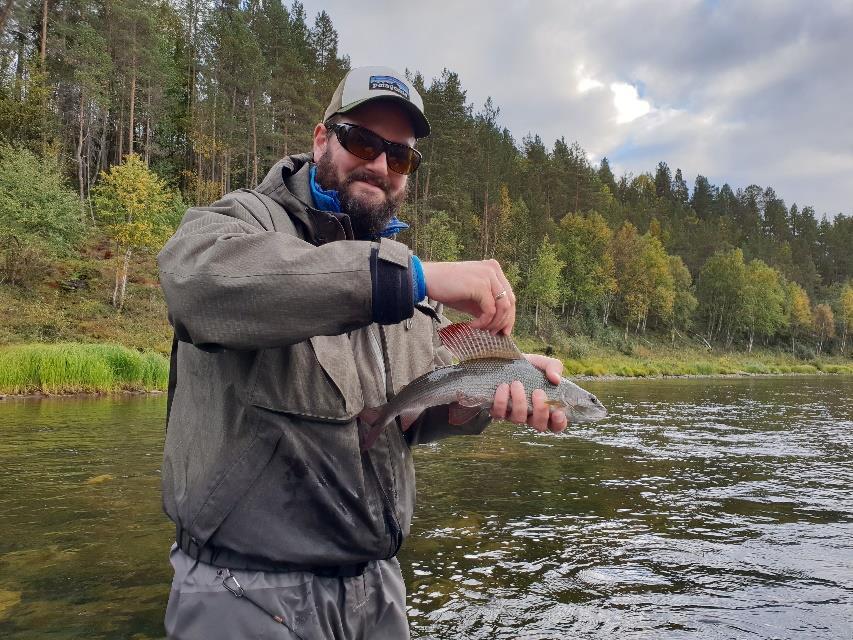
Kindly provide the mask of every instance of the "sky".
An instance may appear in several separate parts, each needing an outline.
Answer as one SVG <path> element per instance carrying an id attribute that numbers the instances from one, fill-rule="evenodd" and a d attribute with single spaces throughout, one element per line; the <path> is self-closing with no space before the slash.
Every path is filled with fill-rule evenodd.
<path id="1" fill-rule="evenodd" d="M 819 214 L 853 213 L 853 0 L 799 2 L 788 0 L 571 1 L 469 0 L 417 2 L 376 0 L 304 0 L 310 23 L 321 9 L 328 12 L 339 35 L 339 52 L 350 56 L 352 66 L 381 65 L 421 72 L 428 82 L 446 68 L 457 73 L 476 112 L 490 96 L 500 109 L 499 124 L 508 128 L 519 143 L 527 133 L 539 134 L 548 148 L 560 137 L 579 142 L 595 166 L 606 155 L 615 174 L 653 172 L 660 161 L 681 170 L 691 188 L 698 172 L 720 187 L 726 181 L 735 189 L 753 184 L 773 187 L 786 204 L 813 205 Z"/>

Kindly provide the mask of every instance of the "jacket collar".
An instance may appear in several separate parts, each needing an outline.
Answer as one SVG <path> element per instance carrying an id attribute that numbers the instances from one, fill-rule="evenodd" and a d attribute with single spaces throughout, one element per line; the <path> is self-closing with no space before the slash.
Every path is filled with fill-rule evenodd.
<path id="1" fill-rule="evenodd" d="M 272 199 L 282 206 L 290 215 L 301 223 L 305 234 L 305 239 L 315 245 L 321 245 L 332 241 L 354 238 L 350 221 L 348 215 L 319 210 L 310 204 L 313 200 L 310 189 L 309 169 L 313 160 L 312 154 L 299 154 L 286 157 L 278 161 L 271 169 L 256 190 Z"/>

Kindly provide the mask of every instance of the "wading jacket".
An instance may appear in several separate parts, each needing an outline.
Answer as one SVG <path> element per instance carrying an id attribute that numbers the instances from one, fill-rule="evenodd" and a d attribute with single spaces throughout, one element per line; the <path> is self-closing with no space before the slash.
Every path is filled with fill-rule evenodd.
<path id="1" fill-rule="evenodd" d="M 409 529 L 415 497 L 414 470 L 409 446 L 455 433 L 479 433 L 490 420 L 485 412 L 461 428 L 447 425 L 447 406 L 428 409 L 406 434 L 389 426 L 366 454 L 360 450 L 357 414 L 366 406 L 380 406 L 413 379 L 450 359 L 437 340 L 435 319 L 413 308 L 410 253 L 406 245 L 387 239 L 375 242 L 353 240 L 348 217 L 313 209 L 308 180 L 310 155 L 289 156 L 277 163 L 256 190 L 237 190 L 210 206 L 191 208 L 158 257 L 161 281 L 176 339 L 173 351 L 168 422 L 162 476 L 164 509 L 180 532 L 201 548 L 212 547 L 286 567 L 350 565 L 394 556 Z"/>

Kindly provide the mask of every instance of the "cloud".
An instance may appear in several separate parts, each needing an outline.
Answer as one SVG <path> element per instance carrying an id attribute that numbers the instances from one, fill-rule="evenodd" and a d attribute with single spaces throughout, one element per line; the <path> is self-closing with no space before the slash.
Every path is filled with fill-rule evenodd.
<path id="1" fill-rule="evenodd" d="M 630 84 L 622 82 L 615 82 L 610 84 L 610 89 L 613 94 L 613 101 L 616 112 L 616 120 L 617 124 L 622 124 L 631 122 L 647 114 L 651 111 L 651 106 L 648 101 L 640 99 L 637 88 Z"/>
<path id="2" fill-rule="evenodd" d="M 592 158 L 609 157 L 618 169 L 634 173 L 652 170 L 661 159 L 682 170 L 689 183 L 700 172 L 717 184 L 773 186 L 787 203 L 814 204 L 819 212 L 853 214 L 853 182 L 850 178 L 853 150 L 853 80 L 848 61 L 853 58 L 853 3 L 843 0 L 810 3 L 782 0 L 723 3 L 700 0 L 634 2 L 630 0 L 612 0 L 604 7 L 597 3 L 567 3 L 556 0 L 518 1 L 497 5 L 487 0 L 459 3 L 443 0 L 425 3 L 378 1 L 308 0 L 305 4 L 309 16 L 325 8 L 339 32 L 341 51 L 350 54 L 354 65 L 383 64 L 420 70 L 426 78 L 438 77 L 445 67 L 458 72 L 470 102 L 478 109 L 490 95 L 501 109 L 500 120 L 518 138 L 537 132 L 548 145 L 561 136 L 578 141 Z"/>

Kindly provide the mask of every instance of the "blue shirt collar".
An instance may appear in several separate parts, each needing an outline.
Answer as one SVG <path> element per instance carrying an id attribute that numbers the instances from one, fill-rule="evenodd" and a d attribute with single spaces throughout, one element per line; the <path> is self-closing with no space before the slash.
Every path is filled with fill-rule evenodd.
<path id="1" fill-rule="evenodd" d="M 311 193 L 313 198 L 315 207 L 322 210 L 338 213 L 342 213 L 340 202 L 337 190 L 325 190 L 316 182 L 316 174 L 317 166 L 312 164 L 309 171 L 310 181 L 309 179 Z M 378 234 L 382 237 L 390 238 L 409 228 L 410 225 L 393 216 L 384 230 Z"/>

